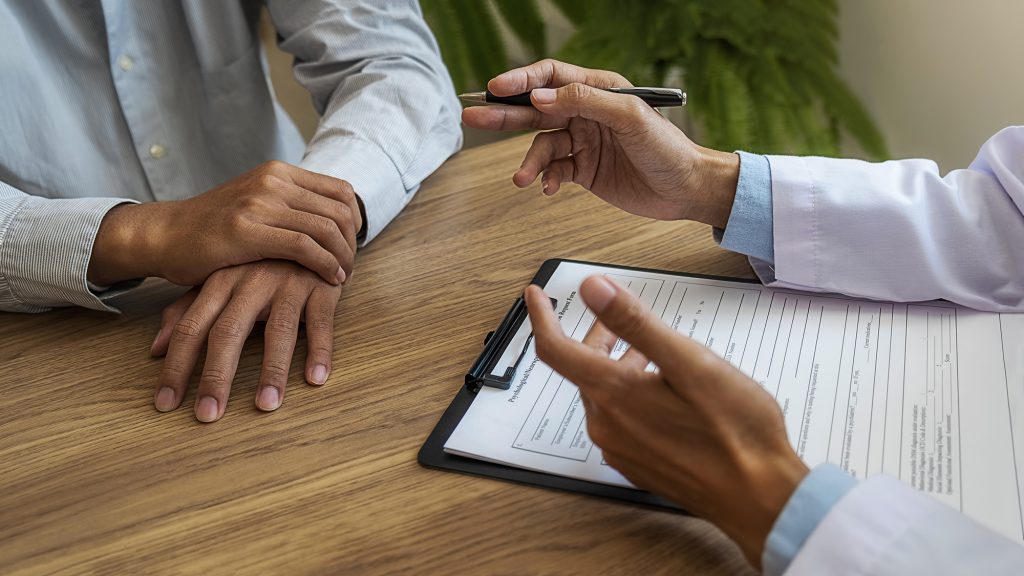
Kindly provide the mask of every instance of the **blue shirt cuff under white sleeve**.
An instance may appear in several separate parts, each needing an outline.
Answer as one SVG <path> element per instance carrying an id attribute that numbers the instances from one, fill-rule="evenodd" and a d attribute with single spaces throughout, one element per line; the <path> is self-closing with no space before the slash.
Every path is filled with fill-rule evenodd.
<path id="1" fill-rule="evenodd" d="M 857 481 L 841 469 L 831 464 L 823 464 L 812 470 L 799 485 L 777 518 L 766 541 L 762 559 L 762 565 L 765 576 L 779 576 L 784 573 L 805 542 L 836 503 L 851 489 L 856 485 Z"/>
<path id="2" fill-rule="evenodd" d="M 771 173 L 767 157 L 740 151 L 740 172 L 736 193 L 728 223 L 724 231 L 715 230 L 715 236 L 722 247 L 735 252 L 741 253 L 770 265 L 774 262 L 774 248 Z"/>

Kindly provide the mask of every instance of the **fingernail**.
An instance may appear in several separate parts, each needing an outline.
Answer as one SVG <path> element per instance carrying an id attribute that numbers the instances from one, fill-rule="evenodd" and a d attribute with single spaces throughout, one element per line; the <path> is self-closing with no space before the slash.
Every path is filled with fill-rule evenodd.
<path id="1" fill-rule="evenodd" d="M 599 276 L 587 283 L 587 288 L 581 292 L 588 307 L 597 313 L 603 312 L 614 298 L 616 294 L 616 290 L 613 284 L 604 276 Z"/>
<path id="2" fill-rule="evenodd" d="M 273 386 L 267 386 L 262 388 L 257 399 L 257 405 L 261 410 L 268 411 L 276 410 L 280 405 L 280 394 L 277 388 Z"/>
<path id="3" fill-rule="evenodd" d="M 166 412 L 175 409 L 175 395 L 173 389 L 169 387 L 164 386 L 159 389 L 155 399 L 155 408 L 161 412 Z"/>
<path id="4" fill-rule="evenodd" d="M 216 420 L 218 416 L 218 403 L 216 399 L 211 396 L 204 396 L 198 402 L 195 413 L 198 420 L 202 422 L 212 422 Z"/>
<path id="5" fill-rule="evenodd" d="M 550 104 L 556 101 L 556 90 L 548 88 L 541 88 L 532 90 L 532 97 L 536 103 L 545 104 Z"/>
<path id="6" fill-rule="evenodd" d="M 327 367 L 321 364 L 317 364 L 312 370 L 311 375 L 311 384 L 318 385 L 323 385 L 326 381 L 328 374 Z"/>
<path id="7" fill-rule="evenodd" d="M 542 182 L 542 192 L 546 194 L 548 190 L 548 183 L 545 177 Z"/>
<path id="8" fill-rule="evenodd" d="M 344 283 L 347 277 L 347 276 L 343 268 L 339 267 L 336 275 L 338 283 Z"/>

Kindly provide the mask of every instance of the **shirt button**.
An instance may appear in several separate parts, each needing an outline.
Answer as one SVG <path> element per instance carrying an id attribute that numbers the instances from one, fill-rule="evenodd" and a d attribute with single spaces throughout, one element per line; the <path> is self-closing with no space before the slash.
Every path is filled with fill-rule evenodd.
<path id="1" fill-rule="evenodd" d="M 134 64 L 133 59 L 126 55 L 121 55 L 117 61 L 118 66 L 124 71 L 129 71 L 133 68 Z"/>
<path id="2" fill-rule="evenodd" d="M 159 144 L 153 144 L 149 149 L 149 153 L 151 157 L 158 160 L 162 158 L 166 155 L 166 148 Z"/>

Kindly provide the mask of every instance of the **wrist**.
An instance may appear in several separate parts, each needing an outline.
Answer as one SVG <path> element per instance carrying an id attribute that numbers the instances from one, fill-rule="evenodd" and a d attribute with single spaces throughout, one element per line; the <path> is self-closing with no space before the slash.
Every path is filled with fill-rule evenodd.
<path id="1" fill-rule="evenodd" d="M 742 471 L 734 493 L 729 496 L 728 504 L 719 518 L 708 518 L 738 544 L 750 563 L 760 570 L 765 543 L 776 521 L 801 482 L 811 471 L 787 445 L 784 450 L 773 456 L 759 454 L 753 458 L 748 458 L 740 467 Z"/>
<path id="2" fill-rule="evenodd" d="M 740 161 L 738 154 L 719 151 L 697 146 L 697 193 L 703 201 L 694 204 L 691 208 L 692 213 L 688 219 L 705 223 L 724 230 L 730 217 L 739 179 Z"/>
<path id="3" fill-rule="evenodd" d="M 160 202 L 147 204 L 122 204 L 114 207 L 106 214 L 102 221 L 94 243 L 87 275 L 89 281 L 97 285 L 110 285 L 129 280 L 158 275 L 160 256 L 161 251 L 157 239 L 159 235 L 155 224 L 163 210 Z"/>

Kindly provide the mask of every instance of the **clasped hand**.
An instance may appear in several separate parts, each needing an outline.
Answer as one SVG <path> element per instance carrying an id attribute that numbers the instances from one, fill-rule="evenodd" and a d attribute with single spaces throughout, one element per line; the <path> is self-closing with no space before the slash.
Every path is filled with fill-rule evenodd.
<path id="1" fill-rule="evenodd" d="M 100 226 L 89 267 L 89 281 L 101 286 L 139 277 L 158 276 L 178 284 L 196 286 L 164 310 L 161 326 L 150 350 L 155 357 L 166 355 L 153 402 L 159 411 L 176 409 L 183 400 L 193 372 L 205 345 L 206 353 L 194 408 L 197 420 L 211 422 L 223 417 L 242 347 L 257 321 L 266 321 L 265 347 L 256 400 L 257 408 L 274 411 L 282 404 L 300 323 L 305 322 L 308 342 L 305 376 L 308 383 L 321 386 L 328 378 L 332 368 L 334 312 L 344 284 L 352 276 L 357 236 L 363 222 L 357 198 L 349 183 L 279 162 L 269 162 L 236 179 L 189 200 L 118 206 L 109 212 Z"/>

